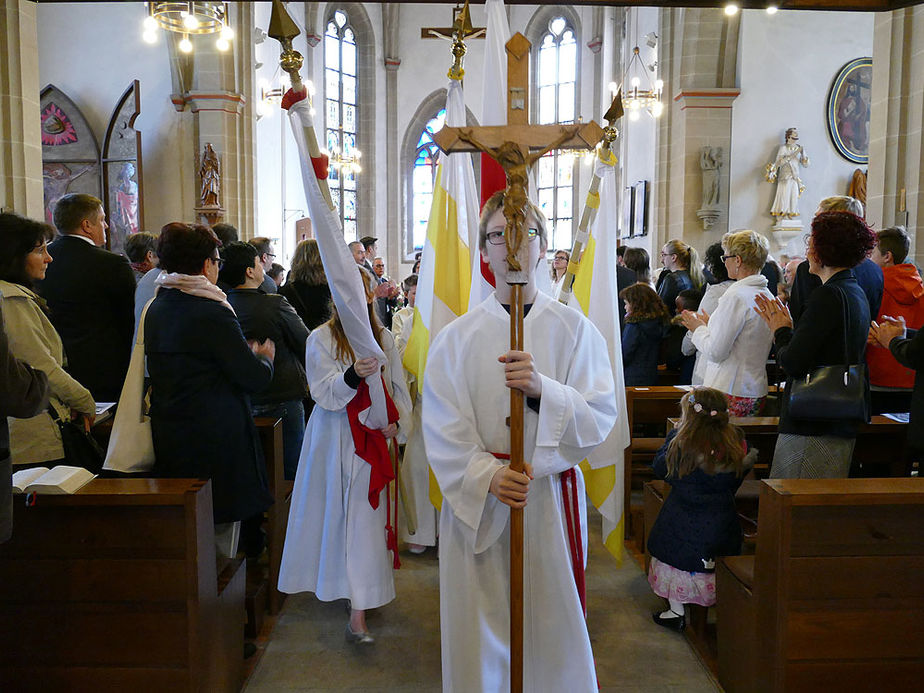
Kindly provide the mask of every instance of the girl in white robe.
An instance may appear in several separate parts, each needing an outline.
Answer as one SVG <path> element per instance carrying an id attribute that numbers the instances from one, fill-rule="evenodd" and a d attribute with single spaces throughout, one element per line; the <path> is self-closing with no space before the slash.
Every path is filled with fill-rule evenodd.
<path id="1" fill-rule="evenodd" d="M 309 388 L 315 405 L 307 426 L 294 486 L 278 587 L 284 593 L 313 592 L 322 602 L 348 598 L 351 608 L 350 622 L 347 627 L 347 640 L 359 643 L 373 643 L 365 623 L 365 610 L 382 606 L 395 598 L 391 558 L 386 547 L 386 490 L 380 491 L 378 507 L 373 510 L 368 499 L 371 465 L 356 455 L 346 407 L 356 394 L 357 375 L 362 377 L 377 370 L 375 359 L 354 360 L 352 352 L 338 354 L 337 331 L 342 332 L 336 310 L 334 317 L 311 333 L 306 344 L 306 370 Z M 378 324 L 370 309 L 370 320 L 379 343 L 388 358 L 383 374 L 386 386 L 399 412 L 399 427 L 410 420 L 410 401 L 393 335 Z M 386 437 L 393 437 L 396 431 L 383 429 Z"/>

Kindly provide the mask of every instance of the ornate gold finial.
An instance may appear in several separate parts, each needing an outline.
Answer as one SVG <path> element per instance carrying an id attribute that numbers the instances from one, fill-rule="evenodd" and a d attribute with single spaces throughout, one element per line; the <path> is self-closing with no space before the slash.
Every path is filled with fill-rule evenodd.
<path id="1" fill-rule="evenodd" d="M 455 80 L 461 80 L 464 75 L 463 62 L 467 49 L 463 39 L 472 32 L 473 28 L 470 18 L 469 7 L 469 1 L 466 0 L 465 4 L 457 16 L 453 25 L 453 36 L 451 50 L 453 57 L 453 63 L 447 74 L 448 77 Z"/>
<path id="2" fill-rule="evenodd" d="M 624 115 L 624 110 L 621 89 L 615 96 L 608 110 L 604 115 L 604 118 L 607 122 L 607 127 L 604 128 L 603 148 L 608 150 L 618 136 L 619 132 L 616 126 L 616 121 Z"/>
<path id="3" fill-rule="evenodd" d="M 273 0 L 271 18 L 268 32 L 268 36 L 279 41 L 282 49 L 280 56 L 280 66 L 290 77 L 293 92 L 301 91 L 303 86 L 299 72 L 303 64 L 303 56 L 292 47 L 292 39 L 300 34 L 300 30 L 288 13 L 281 0 Z"/>

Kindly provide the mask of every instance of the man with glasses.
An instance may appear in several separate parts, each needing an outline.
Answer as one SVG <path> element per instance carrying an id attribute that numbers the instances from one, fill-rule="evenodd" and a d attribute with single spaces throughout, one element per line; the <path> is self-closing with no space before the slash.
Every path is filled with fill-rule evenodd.
<path id="1" fill-rule="evenodd" d="M 547 241 L 546 221 L 537 207 L 529 202 L 526 215 L 528 258 L 525 268 L 523 334 L 527 351 L 509 351 L 511 287 L 505 282 L 508 275 L 503 192 L 497 193 L 484 205 L 479 230 L 481 256 L 497 278 L 495 293 L 441 330 L 430 348 L 424 380 L 423 432 L 429 462 L 444 496 L 440 519 L 440 563 L 442 670 L 444 689 L 493 691 L 509 689 L 509 508 L 524 508 L 524 592 L 524 690 L 596 690 L 594 664 L 575 573 L 566 537 L 581 545 L 580 530 L 567 535 L 560 493 L 561 478 L 603 441 L 615 423 L 617 413 L 612 372 L 602 336 L 584 315 L 537 290 L 536 273 L 544 265 Z M 522 391 L 526 399 L 524 447 L 527 473 L 513 472 L 507 464 L 511 436 L 508 424 L 510 387 Z"/>
<path id="2" fill-rule="evenodd" d="M 253 237 L 249 242 L 257 251 L 264 270 L 264 275 L 263 280 L 259 288 L 265 293 L 269 294 L 278 293 L 278 288 L 273 280 L 268 273 L 276 257 L 271 239 L 267 237 Z"/>

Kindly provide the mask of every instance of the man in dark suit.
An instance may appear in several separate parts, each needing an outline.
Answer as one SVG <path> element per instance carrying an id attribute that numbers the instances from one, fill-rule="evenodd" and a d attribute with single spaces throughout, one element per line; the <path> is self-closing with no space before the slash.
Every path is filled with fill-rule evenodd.
<path id="1" fill-rule="evenodd" d="M 259 288 L 265 293 L 270 294 L 278 293 L 278 288 L 273 280 L 267 273 L 271 268 L 275 258 L 274 250 L 271 239 L 267 237 L 254 237 L 248 242 L 257 250 L 264 273 L 262 284 Z M 224 291 L 226 288 L 221 287 Z"/>
<path id="2" fill-rule="evenodd" d="M 107 225 L 101 201 L 94 196 L 74 193 L 63 196 L 55 206 L 53 217 L 60 236 L 47 247 L 53 259 L 37 289 L 48 303 L 52 322 L 62 340 L 67 361 L 67 370 L 76 380 L 89 389 L 96 401 L 117 401 L 128 369 L 134 328 L 134 303 L 135 281 L 131 267 L 125 258 L 103 249 Z"/>

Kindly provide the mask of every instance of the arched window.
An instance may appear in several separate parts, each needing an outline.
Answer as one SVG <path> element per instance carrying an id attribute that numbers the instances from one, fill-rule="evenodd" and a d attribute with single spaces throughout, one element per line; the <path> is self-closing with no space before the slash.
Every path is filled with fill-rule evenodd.
<path id="1" fill-rule="evenodd" d="M 412 184 L 412 233 L 411 244 L 414 252 L 422 249 L 426 235 L 426 230 L 431 208 L 440 150 L 432 139 L 432 135 L 443 127 L 447 111 L 443 107 L 438 114 L 427 122 L 417 143 L 416 156 L 413 163 Z"/>
<path id="2" fill-rule="evenodd" d="M 334 11 L 327 23 L 324 39 L 325 95 L 325 120 L 327 148 L 332 156 L 339 155 L 346 157 L 354 155 L 357 149 L 357 49 L 355 36 L 347 15 L 342 9 Z M 345 238 L 352 240 L 357 238 L 357 187 L 356 174 L 347 169 L 340 171 L 332 165 L 329 175 L 329 183 L 334 203 L 341 219 Z"/>
<path id="3" fill-rule="evenodd" d="M 560 15 L 555 15 L 548 22 L 537 46 L 535 88 L 536 100 L 533 110 L 533 120 L 541 124 L 574 122 L 576 109 L 577 53 L 576 32 L 569 20 Z M 556 150 L 547 154 L 538 161 L 536 173 L 537 202 L 550 223 L 549 250 L 571 247 L 575 222 L 574 205 L 575 194 L 574 187 L 575 157 L 567 152 Z"/>

